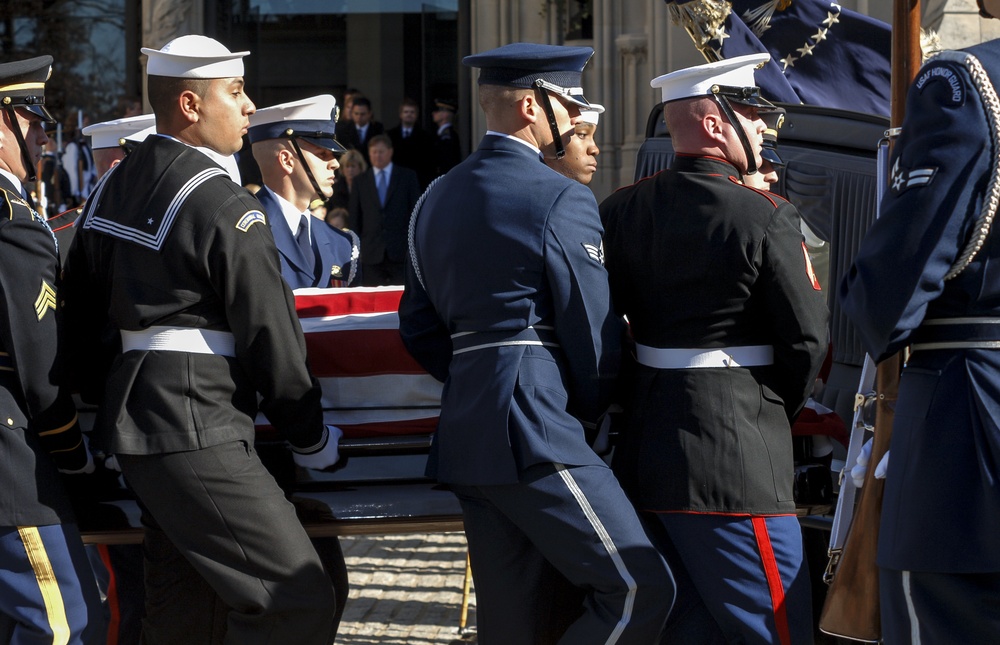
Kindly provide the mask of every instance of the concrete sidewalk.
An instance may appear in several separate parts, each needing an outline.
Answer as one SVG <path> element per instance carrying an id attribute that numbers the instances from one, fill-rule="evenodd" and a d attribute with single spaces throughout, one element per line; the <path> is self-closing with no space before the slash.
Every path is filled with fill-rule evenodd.
<path id="1" fill-rule="evenodd" d="M 464 533 L 440 533 L 379 536 L 353 536 L 340 538 L 348 568 L 351 590 L 336 641 L 337 645 L 445 645 L 475 643 L 475 595 L 471 592 L 466 624 L 471 633 L 462 636 L 459 632 L 467 547 Z"/>

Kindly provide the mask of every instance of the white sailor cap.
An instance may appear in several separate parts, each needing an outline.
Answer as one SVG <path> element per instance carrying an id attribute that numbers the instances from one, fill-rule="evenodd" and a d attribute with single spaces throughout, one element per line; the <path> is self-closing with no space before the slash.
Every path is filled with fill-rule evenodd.
<path id="1" fill-rule="evenodd" d="M 591 103 L 591 108 L 587 109 L 582 109 L 578 121 L 592 124 L 596 126 L 599 121 L 600 114 L 604 112 L 605 110 L 604 106 L 596 103 Z"/>
<path id="2" fill-rule="evenodd" d="M 248 133 L 251 143 L 269 139 L 294 137 L 304 139 L 318 146 L 340 153 L 347 151 L 335 138 L 337 115 L 336 99 L 331 94 L 324 94 L 261 109 L 250 115 L 250 126 Z"/>
<path id="3" fill-rule="evenodd" d="M 82 134 L 91 138 L 91 149 L 115 148 L 123 144 L 123 140 L 137 143 L 143 141 L 147 136 L 155 131 L 155 116 L 151 114 L 138 115 L 89 125 L 82 130 Z"/>
<path id="4" fill-rule="evenodd" d="M 149 75 L 182 78 L 207 79 L 241 77 L 245 74 L 242 58 L 250 53 L 249 51 L 232 52 L 218 41 L 202 35 L 187 35 L 173 39 L 160 49 L 141 48 L 141 52 L 148 56 L 147 71 Z"/>
<path id="5" fill-rule="evenodd" d="M 721 94 L 738 103 L 768 107 L 772 105 L 758 96 L 759 91 L 754 78 L 754 71 L 771 59 L 768 53 L 756 53 L 713 62 L 679 70 L 657 77 L 650 81 L 651 87 L 660 89 L 663 102 L 716 94 Z"/>

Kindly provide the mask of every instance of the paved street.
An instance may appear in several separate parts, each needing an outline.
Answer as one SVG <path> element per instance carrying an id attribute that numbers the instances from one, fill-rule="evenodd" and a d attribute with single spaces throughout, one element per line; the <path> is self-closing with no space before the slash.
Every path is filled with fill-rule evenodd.
<path id="1" fill-rule="evenodd" d="M 464 533 L 442 533 L 380 536 L 357 536 L 341 538 L 350 578 L 351 590 L 337 639 L 337 645 L 449 645 L 463 643 L 475 643 L 475 596 L 471 595 L 467 623 L 473 633 L 461 638 L 458 630 L 461 614 L 461 605 L 467 548 Z"/>

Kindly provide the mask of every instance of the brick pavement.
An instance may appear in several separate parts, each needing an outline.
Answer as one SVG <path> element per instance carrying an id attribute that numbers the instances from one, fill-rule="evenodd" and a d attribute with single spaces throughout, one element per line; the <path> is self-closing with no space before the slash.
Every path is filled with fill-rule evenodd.
<path id="1" fill-rule="evenodd" d="M 354 536 L 341 538 L 349 574 L 351 589 L 336 641 L 337 645 L 451 645 L 475 643 L 475 591 L 471 592 L 467 623 L 471 633 L 462 637 L 459 633 L 460 616 L 467 548 L 464 533 L 438 533 L 377 536 Z"/>

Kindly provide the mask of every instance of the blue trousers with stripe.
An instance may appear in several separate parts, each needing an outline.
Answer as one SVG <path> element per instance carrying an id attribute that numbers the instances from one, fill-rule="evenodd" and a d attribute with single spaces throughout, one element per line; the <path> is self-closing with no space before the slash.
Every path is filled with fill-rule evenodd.
<path id="1" fill-rule="evenodd" d="M 880 604 L 883 640 L 888 645 L 933 645 L 941 643 L 996 643 L 1000 637 L 1000 573 L 943 573 L 904 571 L 880 568 Z"/>
<path id="2" fill-rule="evenodd" d="M 0 641 L 12 645 L 98 645 L 106 642 L 106 624 L 94 575 L 76 526 L 71 524 L 31 527 L 0 527 Z"/>
<path id="3" fill-rule="evenodd" d="M 813 643 L 813 627 L 809 571 L 804 561 L 800 526 L 795 516 L 742 516 L 690 513 L 659 513 L 655 515 L 666 529 L 666 534 L 690 575 L 696 591 L 715 620 L 727 641 L 751 644 L 798 645 Z"/>
<path id="4" fill-rule="evenodd" d="M 666 563 L 649 540 L 633 508 L 609 468 L 597 466 L 566 467 L 558 464 L 540 464 L 523 471 L 521 483 L 501 486 L 452 486 L 462 505 L 477 600 L 477 631 L 480 645 L 564 643 L 568 645 L 656 643 L 674 599 L 674 581 Z"/>

